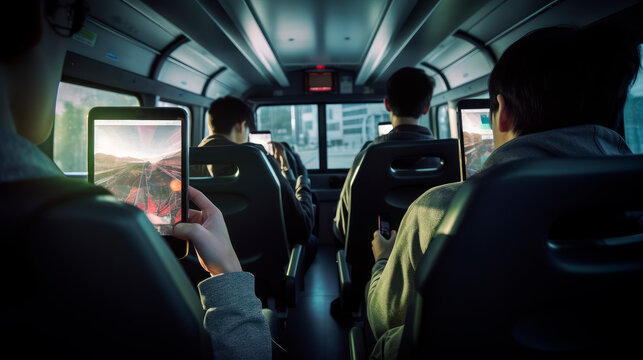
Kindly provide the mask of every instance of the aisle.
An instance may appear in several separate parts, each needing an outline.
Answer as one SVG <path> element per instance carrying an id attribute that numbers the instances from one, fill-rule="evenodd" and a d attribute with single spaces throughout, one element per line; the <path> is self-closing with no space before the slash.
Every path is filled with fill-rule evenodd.
<path id="1" fill-rule="evenodd" d="M 286 330 L 287 347 L 292 359 L 348 359 L 347 335 L 349 328 L 338 323 L 330 314 L 330 302 L 338 297 L 338 285 L 334 246 L 321 244 L 314 262 L 308 271 L 305 278 L 306 287 L 299 297 L 296 309 L 290 309 L 289 320 Z"/>

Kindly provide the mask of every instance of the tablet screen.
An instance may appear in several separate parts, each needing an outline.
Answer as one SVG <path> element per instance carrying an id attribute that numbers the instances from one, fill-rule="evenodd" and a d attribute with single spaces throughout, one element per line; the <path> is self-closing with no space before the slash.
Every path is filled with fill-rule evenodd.
<path id="1" fill-rule="evenodd" d="M 462 137 L 464 148 L 466 171 L 466 177 L 468 178 L 480 171 L 480 169 L 493 150 L 493 133 L 491 128 L 489 108 L 483 108 L 481 109 L 461 109 Z"/>
<path id="2" fill-rule="evenodd" d="M 259 132 L 255 133 L 250 133 L 249 140 L 250 142 L 255 143 L 262 145 L 268 154 L 273 155 L 273 148 L 271 142 L 271 133 L 267 132 Z"/>
<path id="3" fill-rule="evenodd" d="M 378 124 L 378 135 L 380 136 L 388 134 L 393 129 L 393 125 L 390 123 L 386 124 Z"/>
<path id="4" fill-rule="evenodd" d="M 120 200 L 135 206 L 142 210 L 161 235 L 170 235 L 174 224 L 181 220 L 182 160 L 181 156 L 182 140 L 181 120 L 155 120 L 97 119 L 93 121 L 94 127 L 94 171 L 93 175 L 94 183 L 104 187 L 110 191 Z"/>

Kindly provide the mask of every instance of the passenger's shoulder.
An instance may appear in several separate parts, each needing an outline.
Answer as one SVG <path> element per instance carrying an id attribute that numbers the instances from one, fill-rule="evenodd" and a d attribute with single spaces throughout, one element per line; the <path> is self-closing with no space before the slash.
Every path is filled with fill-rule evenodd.
<path id="1" fill-rule="evenodd" d="M 430 189 L 417 198 L 412 204 L 411 207 L 417 208 L 426 211 L 436 210 L 445 211 L 459 188 L 462 184 L 462 182 L 455 182 L 434 187 Z"/>

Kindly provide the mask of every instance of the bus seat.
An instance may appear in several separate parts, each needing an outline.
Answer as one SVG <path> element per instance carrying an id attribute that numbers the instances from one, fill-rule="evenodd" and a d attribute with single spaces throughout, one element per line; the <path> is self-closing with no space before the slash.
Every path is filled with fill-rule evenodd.
<path id="1" fill-rule="evenodd" d="M 443 139 L 445 140 L 384 142 L 369 147 L 352 179 L 351 194 L 351 204 L 344 250 L 338 252 L 337 259 L 340 282 L 340 305 L 342 314 L 347 314 L 357 308 L 363 298 L 365 284 L 370 278 L 370 273 L 374 262 L 371 250 L 371 243 L 373 232 L 378 226 L 378 214 L 388 214 L 392 229 L 397 229 L 404 214 L 411 203 L 418 197 L 432 187 L 461 180 L 458 139 Z M 434 158 L 441 158 L 441 163 L 437 169 L 395 169 L 395 163 L 411 163 L 420 158 L 419 164 L 428 163 L 435 166 Z"/>
<path id="2" fill-rule="evenodd" d="M 416 272 L 416 298 L 408 312 L 399 358 L 453 357 L 467 352 L 476 356 L 547 358 L 554 356 L 568 357 L 627 354 L 631 357 L 640 357 L 643 313 L 641 285 L 643 277 L 643 155 L 573 159 L 543 159 L 514 162 L 495 167 L 465 182 L 457 193 L 429 246 Z"/>
<path id="3" fill-rule="evenodd" d="M 4 259 L 1 266 L 3 283 L 2 312 L 2 343 L 5 350 L 15 347 L 21 356 L 76 359 L 85 358 L 110 359 L 126 356 L 150 358 L 212 358 L 210 339 L 202 324 L 204 313 L 197 294 L 169 247 L 139 209 L 116 201 L 106 190 L 90 185 L 85 181 L 61 177 L 3 184 L 2 191 L 3 199 L 11 206 L 10 217 L 3 216 Z"/>
<path id="4" fill-rule="evenodd" d="M 302 281 L 303 248 L 299 243 L 289 249 L 281 201 L 280 186 L 277 176 L 268 162 L 267 156 L 257 148 L 249 146 L 228 145 L 208 147 L 190 147 L 190 165 L 202 165 L 216 163 L 231 163 L 239 169 L 235 175 L 229 176 L 190 178 L 190 184 L 205 194 L 223 213 L 234 248 L 244 270 L 254 274 L 256 293 L 264 302 L 269 298 L 276 300 L 279 305 L 296 306 L 296 288 Z M 200 266 L 196 261 L 193 266 Z"/>

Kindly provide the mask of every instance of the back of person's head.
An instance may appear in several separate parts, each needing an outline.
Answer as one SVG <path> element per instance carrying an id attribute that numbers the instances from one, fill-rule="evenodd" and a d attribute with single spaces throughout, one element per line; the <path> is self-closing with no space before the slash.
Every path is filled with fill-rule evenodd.
<path id="1" fill-rule="evenodd" d="M 595 28 L 581 29 L 566 27 L 553 27 L 534 31 L 510 46 L 498 61 L 489 78 L 489 90 L 492 113 L 498 110 L 497 94 L 501 94 L 505 101 L 505 109 L 513 118 L 513 131 L 519 136 L 563 127 L 587 124 L 599 124 L 618 131 L 622 126 L 622 111 L 630 84 L 636 76 L 640 62 L 637 44 L 629 38 L 624 30 Z"/>
<path id="2" fill-rule="evenodd" d="M 623 113 L 630 86 L 636 79 L 641 64 L 639 48 L 640 39 L 635 38 L 635 32 L 623 27 L 607 26 L 593 26 L 585 29 L 579 33 L 578 46 L 583 55 L 578 66 L 580 72 L 578 80 L 578 88 L 583 95 L 579 118 L 584 119 L 592 119 L 594 123 L 613 129 L 623 135 Z"/>
<path id="3" fill-rule="evenodd" d="M 236 124 L 245 121 L 250 130 L 255 130 L 255 123 L 254 114 L 251 108 L 240 99 L 231 96 L 227 96 L 213 101 L 208 111 L 209 117 L 209 127 L 213 132 L 221 134 L 228 134 Z"/>
<path id="4" fill-rule="evenodd" d="M 391 111 L 395 116 L 402 117 L 406 117 L 419 118 L 430 103 L 434 87 L 434 81 L 423 71 L 419 69 L 410 67 L 405 67 L 395 72 L 387 81 L 387 97 Z"/>

